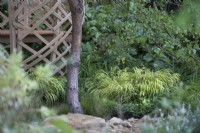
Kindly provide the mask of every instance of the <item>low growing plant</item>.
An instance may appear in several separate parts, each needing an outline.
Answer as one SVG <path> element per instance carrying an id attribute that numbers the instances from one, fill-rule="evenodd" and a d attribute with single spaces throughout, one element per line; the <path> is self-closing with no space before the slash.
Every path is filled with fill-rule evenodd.
<path id="1" fill-rule="evenodd" d="M 122 70 L 116 67 L 111 69 L 108 73 L 103 70 L 97 71 L 94 77 L 88 79 L 85 84 L 86 88 L 86 91 L 96 96 L 99 96 L 100 99 L 106 98 L 107 99 L 114 102 L 115 104 L 114 110 L 112 116 L 118 114 L 121 110 L 123 117 L 129 117 L 133 116 L 137 117 L 141 117 L 146 114 L 151 112 L 154 109 L 158 102 L 158 100 L 168 92 L 173 91 L 170 89 L 178 84 L 179 80 L 179 74 L 173 72 L 168 69 L 155 71 L 155 72 L 145 68 L 124 69 Z M 90 105 L 95 105 L 94 103 Z"/>
<path id="2" fill-rule="evenodd" d="M 45 104 L 47 105 L 51 105 L 56 102 L 60 101 L 63 99 L 65 99 L 65 92 L 64 88 L 65 82 L 62 78 L 55 77 L 51 72 L 51 70 L 50 66 L 47 65 L 43 67 L 40 66 L 34 71 L 30 74 L 31 79 L 37 82 L 38 84 L 38 89 L 34 90 L 31 94 L 34 100 L 35 102 L 36 100 L 37 105 Z M 38 104 L 39 103 L 41 104 Z"/>
<path id="3" fill-rule="evenodd" d="M 106 72 L 102 70 L 98 71 L 95 76 L 94 79 L 87 82 L 88 88 L 91 93 L 99 94 L 100 96 L 108 98 L 114 100 L 120 100 L 121 103 L 128 103 L 134 101 L 135 101 L 141 97 L 153 97 L 153 96 L 161 94 L 167 91 L 170 91 L 170 86 L 175 86 L 179 81 L 179 74 L 175 73 L 173 73 L 169 70 L 168 69 L 155 71 L 156 72 L 150 71 L 151 70 L 144 68 L 145 69 L 135 68 L 134 67 L 133 71 L 127 69 L 121 70 L 120 69 L 115 67 L 116 68 L 112 68 L 110 72 Z"/>

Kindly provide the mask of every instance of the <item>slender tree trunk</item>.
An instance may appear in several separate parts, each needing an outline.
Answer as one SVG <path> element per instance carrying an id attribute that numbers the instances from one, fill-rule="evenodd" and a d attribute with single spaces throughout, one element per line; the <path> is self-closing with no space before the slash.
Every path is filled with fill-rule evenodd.
<path id="1" fill-rule="evenodd" d="M 72 44 L 70 56 L 70 60 L 67 66 L 67 100 L 70 112 L 75 113 L 83 113 L 79 100 L 78 95 L 78 73 L 80 62 L 80 52 L 82 36 L 82 28 L 83 10 L 83 0 L 68 0 L 70 8 L 72 15 L 72 24 L 73 22 L 72 31 Z"/>

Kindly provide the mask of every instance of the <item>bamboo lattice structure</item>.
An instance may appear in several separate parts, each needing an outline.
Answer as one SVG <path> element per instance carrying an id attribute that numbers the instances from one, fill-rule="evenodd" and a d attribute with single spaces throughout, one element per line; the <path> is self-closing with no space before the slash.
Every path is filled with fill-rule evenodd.
<path id="1" fill-rule="evenodd" d="M 71 36 L 72 26 L 71 13 L 67 11 L 61 0 L 10 0 L 8 3 L 8 15 L 0 11 L 0 43 L 9 43 L 11 51 L 15 50 L 20 51 L 25 55 L 23 62 L 25 70 L 32 69 L 38 64 L 48 63 L 54 65 L 55 67 L 54 73 L 57 73 L 61 75 L 65 75 L 65 67 L 67 63 L 67 56 L 70 50 L 71 46 Z M 7 29 L 4 27 L 9 27 Z"/>

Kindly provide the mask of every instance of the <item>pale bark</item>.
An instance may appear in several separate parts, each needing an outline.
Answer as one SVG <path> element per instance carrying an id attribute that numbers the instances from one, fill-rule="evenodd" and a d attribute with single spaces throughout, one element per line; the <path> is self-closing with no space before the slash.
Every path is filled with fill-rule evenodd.
<path id="1" fill-rule="evenodd" d="M 70 8 L 72 15 L 72 24 L 73 22 L 72 30 L 73 28 L 72 35 L 72 44 L 70 56 L 70 60 L 67 66 L 67 100 L 70 112 L 75 113 L 83 113 L 79 100 L 78 93 L 78 74 L 80 62 L 80 54 L 82 35 L 82 28 L 83 10 L 83 0 L 68 0 Z"/>

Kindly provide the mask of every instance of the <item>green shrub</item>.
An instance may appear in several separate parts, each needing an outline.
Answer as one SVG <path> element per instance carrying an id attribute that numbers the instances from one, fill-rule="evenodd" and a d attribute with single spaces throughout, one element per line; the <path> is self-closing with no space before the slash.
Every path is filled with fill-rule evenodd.
<path id="1" fill-rule="evenodd" d="M 98 95 L 100 100 L 105 98 L 114 102 L 113 107 L 109 110 L 115 110 L 110 113 L 112 116 L 117 115 L 121 111 L 124 117 L 128 117 L 132 116 L 139 117 L 151 112 L 156 106 L 160 98 L 169 92 L 171 92 L 173 87 L 176 86 L 179 81 L 179 74 L 173 73 L 167 69 L 163 70 L 159 70 L 154 72 L 144 68 L 143 69 L 135 68 L 133 70 L 127 69 L 121 70 L 116 67 L 111 69 L 108 73 L 102 70 L 97 71 L 95 76 L 88 79 L 85 84 L 86 91 L 94 95 L 95 95 L 95 99 Z M 90 101 L 91 103 L 84 105 L 83 106 L 90 110 L 95 110 L 94 108 L 96 104 L 94 101 L 93 95 L 90 100 L 81 100 L 84 101 Z M 99 100 L 96 100 L 98 104 L 100 104 Z M 103 108 L 106 109 L 107 106 Z M 89 106 L 92 105 L 92 108 Z"/>

